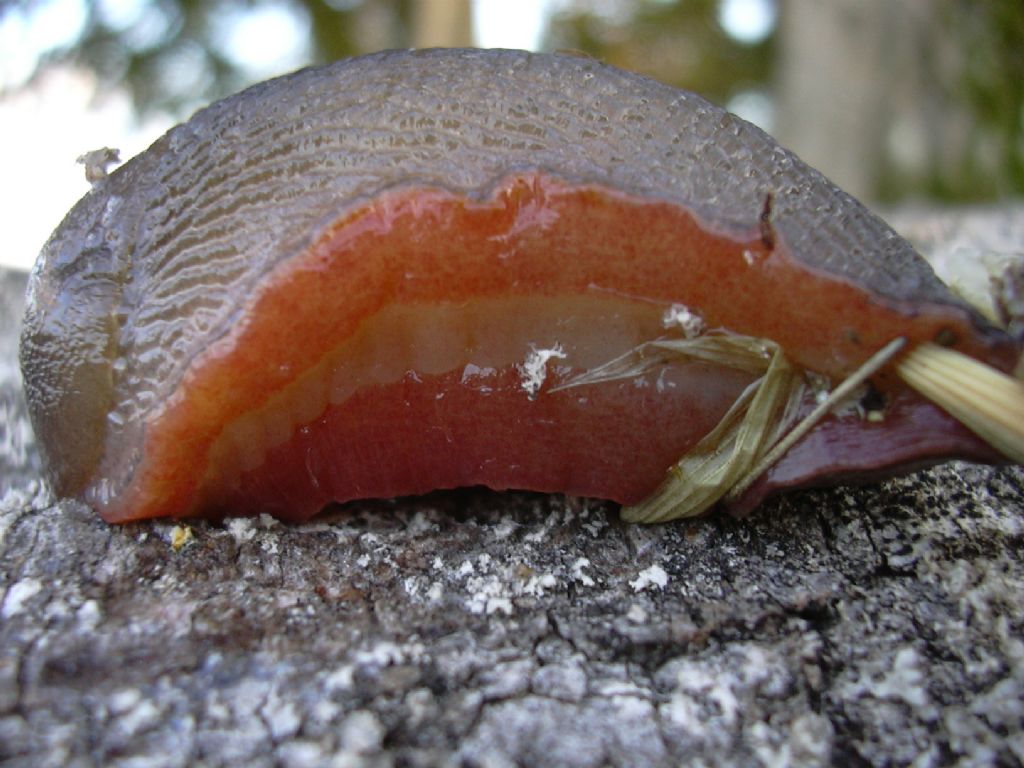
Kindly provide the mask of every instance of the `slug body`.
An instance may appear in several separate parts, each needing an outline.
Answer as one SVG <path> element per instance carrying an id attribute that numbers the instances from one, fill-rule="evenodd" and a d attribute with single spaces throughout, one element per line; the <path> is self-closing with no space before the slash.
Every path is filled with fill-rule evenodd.
<path id="1" fill-rule="evenodd" d="M 867 210 L 751 125 L 688 93 L 579 57 L 511 51 L 439 51 L 379 53 L 263 83 L 203 110 L 105 179 L 74 208 L 44 247 L 32 277 L 20 357 L 33 421 L 56 491 L 81 497 L 112 522 L 159 516 L 264 512 L 304 520 L 332 501 L 401 495 L 474 484 L 598 496 L 632 504 L 653 492 L 671 465 L 710 432 L 755 376 L 705 361 L 669 360 L 637 376 L 574 387 L 560 386 L 654 339 L 687 336 L 686 317 L 717 333 L 769 339 L 801 370 L 840 380 L 896 335 L 915 343 L 938 340 L 1004 371 L 1014 366 L 1020 348 L 952 297 L 914 250 Z M 828 418 L 738 501 L 744 509 L 778 488 L 958 455 L 993 460 L 991 448 L 885 371 L 871 382 L 889 408 L 882 424 L 843 413 Z"/>

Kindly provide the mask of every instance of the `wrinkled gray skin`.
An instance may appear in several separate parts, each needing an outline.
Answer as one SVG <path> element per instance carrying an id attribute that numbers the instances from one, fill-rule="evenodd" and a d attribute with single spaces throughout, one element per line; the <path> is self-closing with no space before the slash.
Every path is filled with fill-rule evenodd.
<path id="1" fill-rule="evenodd" d="M 75 494 L 95 478 L 98 464 L 117 489 L 130 475 L 141 441 L 141 426 L 173 389 L 197 354 L 226 333 L 259 282 L 273 266 L 302 250 L 339 212 L 396 185 L 433 185 L 483 198 L 496 181 L 516 170 L 544 170 L 570 181 L 590 182 L 687 205 L 711 228 L 734 233 L 755 231 L 768 194 L 774 197 L 772 226 L 796 258 L 896 300 L 955 302 L 920 257 L 883 222 L 753 126 L 695 96 L 585 58 L 504 51 L 436 51 L 383 53 L 308 70 L 261 84 L 203 110 L 97 185 L 72 211 L 44 247 L 32 276 L 20 358 L 32 417 L 57 491 Z"/>

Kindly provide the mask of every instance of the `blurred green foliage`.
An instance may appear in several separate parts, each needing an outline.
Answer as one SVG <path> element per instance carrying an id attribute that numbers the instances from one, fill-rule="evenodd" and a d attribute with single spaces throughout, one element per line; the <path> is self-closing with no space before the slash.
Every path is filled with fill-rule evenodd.
<path id="1" fill-rule="evenodd" d="M 308 32 L 308 63 L 325 62 L 381 48 L 410 46 L 417 0 L 138 0 L 140 11 L 128 20 L 109 17 L 101 0 L 84 0 L 88 14 L 81 34 L 68 48 L 53 51 L 40 62 L 41 69 L 55 62 L 73 62 L 96 72 L 101 85 L 127 87 L 140 114 L 160 110 L 180 117 L 202 104 L 235 91 L 257 79 L 223 50 L 223 17 L 270 2 L 286 7 Z M 934 113 L 935 130 L 920 141 L 928 160 L 923 170 L 902 168 L 896 157 L 881 157 L 874 198 L 894 201 L 910 195 L 957 201 L 986 199 L 1024 194 L 1024 0 L 922 0 L 915 7 L 924 9 L 938 45 L 921 51 L 924 73 L 936 72 L 929 96 L 921 102 Z M 752 44 L 732 39 L 719 22 L 722 0 L 579 0 L 559 6 L 546 34 L 545 49 L 576 49 L 619 66 L 701 93 L 722 105 L 741 92 L 771 93 L 776 84 L 774 66 L 781 42 L 776 32 Z M 12 7 L 22 8 L 44 0 L 0 0 L 0 16 Z M 780 13 L 786 13 L 787 0 L 776 0 Z"/>
<path id="2" fill-rule="evenodd" d="M 229 94 L 251 83 L 254 78 L 224 52 L 220 23 L 226 15 L 260 7 L 260 0 L 142 0 L 140 13 L 133 14 L 127 22 L 104 12 L 104 4 L 95 0 L 85 0 L 87 15 L 81 35 L 70 47 L 53 51 L 40 62 L 40 70 L 54 63 L 74 63 L 88 68 L 98 76 L 101 87 L 127 86 L 137 110 L 144 114 L 158 109 L 179 116 L 202 104 Z M 375 28 L 374 40 L 386 47 L 408 46 L 412 0 L 276 0 L 309 31 L 309 64 L 322 63 L 366 52 L 357 35 L 369 16 Z M 31 6 L 33 0 L 19 4 Z"/>
<path id="3" fill-rule="evenodd" d="M 699 93 L 723 105 L 739 91 L 770 86 L 775 37 L 771 34 L 757 44 L 744 44 L 729 36 L 718 20 L 721 0 L 687 0 L 672 2 L 661 0 L 638 0 L 624 5 L 621 13 L 611 15 L 582 4 L 557 14 L 550 24 L 545 44 L 547 49 L 575 49 L 625 69 L 644 73 L 664 82 Z"/>
<path id="4" fill-rule="evenodd" d="M 1024 2 L 1020 0 L 948 0 L 945 22 L 958 40 L 965 59 L 962 74 L 952 86 L 966 97 L 980 127 L 961 166 L 951 179 L 940 174 L 930 192 L 940 197 L 953 199 L 1002 196 L 1024 194 Z"/>

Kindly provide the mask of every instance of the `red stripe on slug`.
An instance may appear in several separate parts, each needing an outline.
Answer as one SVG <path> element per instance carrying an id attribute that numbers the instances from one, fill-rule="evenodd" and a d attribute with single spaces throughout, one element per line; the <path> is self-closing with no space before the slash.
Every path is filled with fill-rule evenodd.
<path id="1" fill-rule="evenodd" d="M 665 304 L 679 301 L 700 314 L 708 327 L 776 340 L 795 364 L 835 377 L 843 377 L 896 335 L 907 336 L 912 345 L 952 328 L 962 351 L 1008 365 L 973 328 L 965 311 L 946 305 L 895 306 L 878 300 L 850 282 L 810 270 L 789 257 L 781 237 L 769 251 L 758 227 L 758 211 L 752 211 L 750 236 L 739 240 L 708 230 L 684 207 L 591 185 L 575 186 L 539 173 L 508 177 L 483 201 L 436 189 L 395 189 L 343 214 L 309 249 L 292 257 L 265 276 L 233 330 L 193 363 L 173 397 L 146 427 L 144 455 L 128 487 L 100 511 L 110 521 L 211 512 L 202 500 L 224 500 L 210 456 L 225 426 L 263 406 L 356 333 L 362 323 L 390 305 L 427 305 L 504 297 L 613 296 Z M 472 483 L 618 496 L 617 485 L 594 482 L 581 489 L 509 474 L 497 482 L 462 471 L 433 479 L 434 487 Z M 638 472 L 636 454 L 651 437 L 636 438 L 636 429 L 655 429 L 641 416 L 616 421 L 616 430 L 601 432 L 599 440 L 626 446 L 618 472 L 609 464 L 604 477 Z M 362 428 L 390 438 L 380 441 L 401 447 L 406 427 L 381 404 L 380 416 Z M 568 430 L 581 413 L 554 408 L 550 416 Z M 431 484 L 424 474 L 416 477 L 417 490 Z M 373 403 L 373 391 L 359 395 Z"/>

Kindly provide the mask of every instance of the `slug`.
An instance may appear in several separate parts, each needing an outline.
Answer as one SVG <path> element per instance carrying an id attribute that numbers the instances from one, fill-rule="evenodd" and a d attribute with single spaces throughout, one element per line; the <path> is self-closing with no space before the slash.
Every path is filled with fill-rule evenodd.
<path id="1" fill-rule="evenodd" d="M 958 456 L 984 461 L 1023 461 L 1024 389 L 1011 374 L 1022 347 L 951 295 L 911 246 L 868 210 L 750 124 L 692 94 L 579 56 L 472 50 L 382 52 L 264 82 L 204 109 L 103 179 L 73 208 L 42 249 L 31 278 L 19 353 L 31 417 L 54 491 L 84 500 L 110 523 L 169 516 L 269 513 L 304 521 L 332 502 L 476 485 L 602 497 L 622 503 L 629 519 L 654 521 L 703 512 L 719 503 L 741 513 L 783 488 L 876 475 Z"/>

